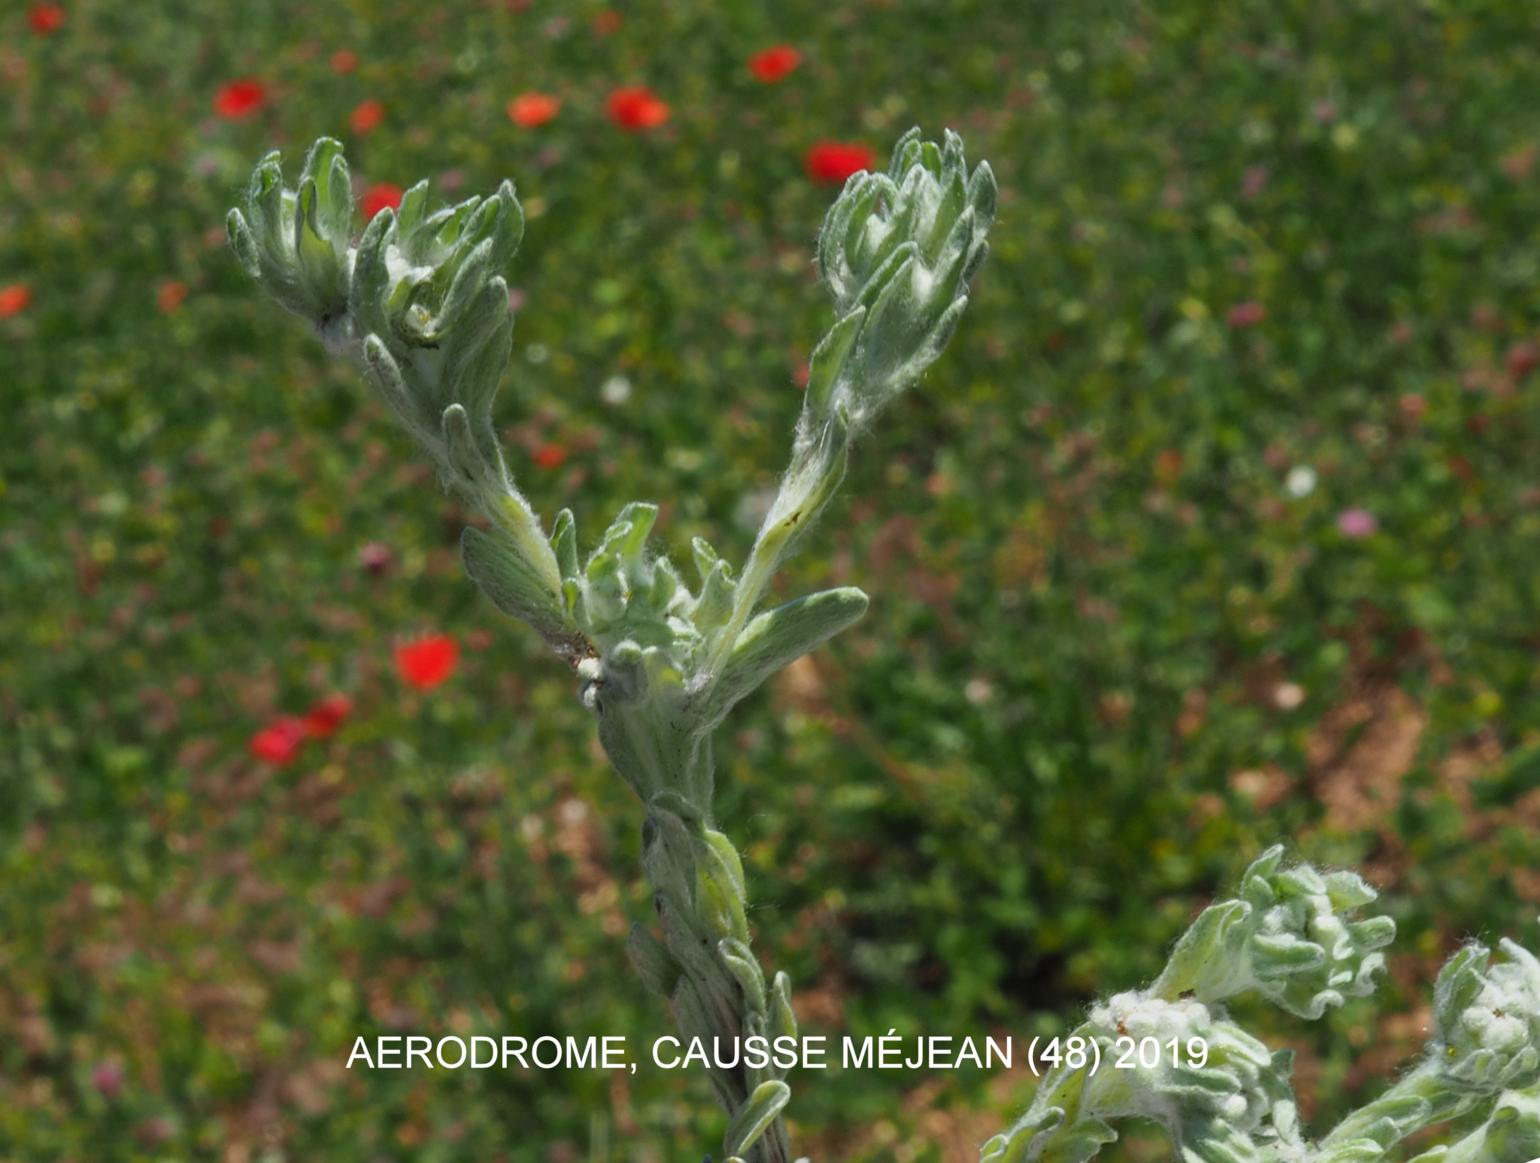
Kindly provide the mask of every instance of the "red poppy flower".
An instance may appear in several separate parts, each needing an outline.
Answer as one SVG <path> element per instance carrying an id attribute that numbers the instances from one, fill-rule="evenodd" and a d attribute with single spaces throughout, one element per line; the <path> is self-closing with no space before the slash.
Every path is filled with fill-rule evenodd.
<path id="1" fill-rule="evenodd" d="M 249 116 L 261 108 L 266 99 L 266 87 L 259 81 L 247 78 L 231 82 L 223 87 L 216 96 L 214 104 L 215 112 L 225 119 L 239 119 Z"/>
<path id="2" fill-rule="evenodd" d="M 389 208 L 393 210 L 399 208 L 404 192 L 401 187 L 392 183 L 383 182 L 371 185 L 364 192 L 360 200 L 360 205 L 365 219 L 371 219 L 384 209 Z"/>
<path id="3" fill-rule="evenodd" d="M 369 99 L 358 104 L 349 116 L 349 126 L 355 134 L 364 135 L 376 129 L 385 116 L 385 106 L 381 100 Z"/>
<path id="4" fill-rule="evenodd" d="M 49 35 L 55 32 L 66 22 L 66 12 L 61 6 L 51 3 L 36 3 L 31 6 L 28 12 L 28 22 L 33 31 L 39 35 Z"/>
<path id="5" fill-rule="evenodd" d="M 398 670 L 403 680 L 420 689 L 426 690 L 437 686 L 449 678 L 456 666 L 458 657 L 458 644 L 451 636 L 436 633 L 396 648 L 395 655 Z"/>
<path id="6" fill-rule="evenodd" d="M 616 89 L 612 92 L 607 103 L 607 112 L 612 121 L 621 128 L 632 132 L 651 129 L 661 125 L 669 119 L 671 112 L 669 105 L 658 98 L 652 90 L 643 86 Z"/>
<path id="7" fill-rule="evenodd" d="M 307 712 L 303 720 L 305 731 L 310 737 L 325 738 L 333 734 L 350 715 L 353 707 L 352 700 L 344 694 L 334 694 L 325 697 L 315 703 Z"/>
<path id="8" fill-rule="evenodd" d="M 604 36 L 611 35 L 622 27 L 624 20 L 622 13 L 613 9 L 605 9 L 596 14 L 592 19 L 591 24 L 592 29 L 597 35 Z"/>
<path id="9" fill-rule="evenodd" d="M 567 450 L 563 445 L 556 443 L 546 443 L 537 449 L 533 455 L 534 462 L 540 469 L 553 470 L 561 466 L 567 459 Z"/>
<path id="10" fill-rule="evenodd" d="M 779 44 L 756 53 L 749 58 L 748 65 L 751 72 L 762 83 L 774 83 L 780 81 L 799 66 L 802 58 L 800 52 L 791 45 Z"/>
<path id="11" fill-rule="evenodd" d="M 357 54 L 347 49 L 338 49 L 331 54 L 329 65 L 333 72 L 339 75 L 347 75 L 355 71 L 359 63 Z"/>
<path id="12" fill-rule="evenodd" d="M 252 736 L 249 742 L 249 751 L 253 757 L 275 765 L 284 765 L 293 761 L 299 753 L 307 734 L 304 721 L 291 716 L 283 716 L 273 721 Z"/>
<path id="13" fill-rule="evenodd" d="M 864 145 L 825 141 L 813 144 L 806 154 L 805 165 L 808 176 L 815 181 L 833 184 L 842 184 L 853 174 L 871 168 L 875 162 L 875 156 L 872 150 Z"/>
<path id="14" fill-rule="evenodd" d="M 9 318 L 22 312 L 31 304 L 33 296 L 30 287 L 24 284 L 16 283 L 0 288 L 0 318 Z"/>
<path id="15" fill-rule="evenodd" d="M 506 108 L 509 118 L 517 125 L 523 128 L 534 128 L 545 124 L 553 119 L 559 111 L 561 104 L 559 99 L 551 95 L 538 92 L 526 92 L 516 97 L 509 102 Z"/>
<path id="16" fill-rule="evenodd" d="M 175 280 L 166 280 L 161 283 L 157 291 L 156 299 L 159 310 L 168 314 L 178 310 L 187 296 L 189 289 L 185 283 Z"/>

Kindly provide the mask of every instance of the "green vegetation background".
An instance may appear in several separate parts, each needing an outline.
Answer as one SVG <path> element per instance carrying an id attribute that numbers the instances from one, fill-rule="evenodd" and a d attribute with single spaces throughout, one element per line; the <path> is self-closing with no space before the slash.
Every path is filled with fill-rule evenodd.
<path id="1" fill-rule="evenodd" d="M 529 213 L 514 366 L 501 405 L 512 466 L 542 512 L 570 503 L 590 531 L 633 497 L 665 501 L 664 540 L 743 547 L 788 442 L 799 365 L 827 322 L 809 251 L 832 190 L 806 178 L 802 156 L 818 138 L 887 146 L 910 124 L 956 127 L 1001 178 L 994 252 L 952 351 L 860 450 L 842 507 L 806 551 L 785 588 L 857 582 L 875 599 L 867 620 L 734 716 L 720 741 L 720 818 L 746 851 L 761 955 L 793 976 L 810 1032 L 1054 1033 L 1092 996 L 1148 979 L 1187 918 L 1269 842 L 1367 871 L 1402 927 L 1380 1017 L 1361 1004 L 1312 1031 L 1257 1018 L 1298 1048 L 1308 1111 L 1327 1120 L 1374 1089 L 1420 1042 L 1426 986 L 1441 956 L 1468 934 L 1533 936 L 1540 891 L 1540 706 L 1532 695 L 1540 633 L 1536 335 L 1540 322 L 1540 38 L 1531 4 L 1417 2 L 636 4 L 611 17 L 592 4 L 78 2 L 53 35 L 35 35 L 20 4 L 1 17 L 0 283 L 28 284 L 34 301 L 0 326 L 0 1160 L 662 1160 L 701 1156 L 721 1135 L 696 1076 L 344 1071 L 359 1032 L 627 1033 L 639 1047 L 670 1028 L 624 964 L 623 929 L 647 911 L 636 873 L 637 811 L 603 764 L 568 674 L 478 597 L 456 562 L 457 511 L 355 377 L 249 285 L 224 247 L 223 214 L 258 156 L 335 133 L 365 181 L 457 183 L 460 197 L 513 176 Z M 962 1159 L 1030 1094 L 1020 1071 L 1005 1080 L 867 1073 L 793 1079 L 802 1147 L 821 1159 Z M 286 768 L 247 755 L 255 730 L 336 690 L 356 701 L 345 729 Z M 428 630 L 454 634 L 465 650 L 456 676 L 431 693 L 406 689 L 392 670 L 392 644 Z M 607 93 L 647 83 L 673 108 L 666 126 L 626 135 L 604 117 Z M 213 95 L 242 75 L 267 85 L 267 104 L 244 121 L 215 117 Z M 747 56 L 781 41 L 803 52 L 801 68 L 777 86 L 750 77 Z M 503 106 L 526 89 L 563 98 L 554 122 L 520 130 Z M 387 115 L 367 137 L 349 132 L 349 111 L 374 98 Z M 1367 538 L 1337 528 L 1352 507 L 1378 522 Z M 377 577 L 358 558 L 371 541 L 392 555 Z M 1318 474 L 1307 496 L 1285 487 L 1297 465 Z"/>

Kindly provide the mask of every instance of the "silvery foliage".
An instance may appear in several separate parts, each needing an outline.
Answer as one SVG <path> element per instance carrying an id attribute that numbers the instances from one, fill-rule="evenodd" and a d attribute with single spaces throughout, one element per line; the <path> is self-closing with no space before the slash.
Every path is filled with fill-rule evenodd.
<path id="1" fill-rule="evenodd" d="M 831 589 L 758 613 L 769 580 L 840 484 L 852 440 L 939 355 L 967 302 L 967 284 L 985 256 L 996 191 L 987 164 L 968 171 L 955 134 L 938 146 L 911 133 L 900 141 L 888 174 L 856 174 L 830 211 L 819 239 L 818 265 L 835 302 L 836 322 L 815 351 L 788 472 L 741 572 L 700 539 L 692 547 L 695 587 L 666 559 L 646 550 L 657 508 L 627 505 L 586 558 L 580 558 L 573 515 L 562 510 L 547 535 L 507 469 L 492 426 L 492 401 L 510 357 L 512 323 L 503 276 L 522 236 L 523 217 L 511 186 L 429 214 L 426 183 L 407 191 L 398 212 L 376 215 L 355 244 L 351 181 L 338 143 L 323 139 L 312 149 L 296 189 L 285 188 L 277 154 L 264 158 L 228 228 L 241 263 L 285 307 L 310 321 L 331 349 L 354 356 L 451 485 L 486 515 L 490 528 L 465 531 L 466 569 L 498 607 L 530 623 L 577 671 L 611 760 L 648 806 L 642 844 L 660 929 L 634 927 L 628 949 L 646 984 L 668 1000 L 686 1037 L 796 1034 L 786 975 L 767 980 L 749 946 L 744 875 L 735 849 L 711 823 L 711 732 L 733 706 L 774 672 L 859 618 L 867 601 L 858 589 Z M 1119 1037 L 1206 1041 L 1207 1061 L 1122 1070 L 1054 1069 L 1019 1122 L 983 1147 L 984 1163 L 1089 1160 L 1116 1137 L 1115 1120 L 1143 1116 L 1165 1126 L 1184 1161 L 1371 1163 L 1429 1124 L 1461 1119 L 1460 1139 L 1420 1154 L 1412 1163 L 1531 1163 L 1540 1156 L 1540 962 L 1518 944 L 1468 945 L 1447 964 L 1435 987 L 1435 1032 L 1423 1059 L 1382 1095 L 1313 1144 L 1298 1125 L 1288 1052 L 1273 1051 L 1230 1021 L 1225 1002 L 1255 994 L 1307 1020 L 1372 990 L 1394 928 L 1389 918 L 1357 916 L 1376 896 L 1356 875 L 1285 866 L 1274 848 L 1250 867 L 1235 898 L 1207 908 L 1180 941 L 1155 984 L 1099 1002 L 1077 1032 L 1110 1051 Z M 781 1114 L 791 1093 L 779 1071 L 711 1069 L 711 1083 L 730 1115 L 726 1146 L 729 1157 L 777 1162 L 790 1156 Z"/>
<path id="2" fill-rule="evenodd" d="M 461 545 L 467 573 L 500 609 L 529 623 L 576 671 L 610 760 L 647 806 L 642 848 L 660 928 L 634 927 L 629 953 L 647 984 L 668 1000 L 686 1037 L 781 1036 L 797 1032 L 786 976 L 767 981 L 749 946 L 743 870 L 730 841 L 712 826 L 711 734 L 732 707 L 778 670 L 856 621 L 868 605 L 861 590 L 841 586 L 760 611 L 771 578 L 840 486 L 852 441 L 939 356 L 968 301 L 968 283 L 986 256 L 997 191 L 987 163 L 968 170 L 960 137 L 948 132 L 939 146 L 912 131 L 898 141 L 889 171 L 852 176 L 828 214 L 818 244 L 818 268 L 833 297 L 836 321 L 814 352 L 788 470 L 741 571 L 700 538 L 691 545 L 695 581 L 647 544 L 659 510 L 651 504 L 626 505 L 584 557 L 571 511 L 561 510 L 547 533 L 504 462 L 492 416 L 493 399 L 510 359 L 512 323 L 504 275 L 522 238 L 524 220 L 512 186 L 430 213 L 426 182 L 407 191 L 398 210 L 375 215 L 355 244 L 352 184 L 339 143 L 324 138 L 311 149 L 296 189 L 285 187 L 278 154 L 263 158 L 227 228 L 240 262 L 282 306 L 310 321 L 330 348 L 353 357 L 451 486 L 487 517 L 489 528 L 467 528 Z M 780 1113 L 791 1093 L 779 1072 L 711 1069 L 714 1090 L 729 1113 L 727 1156 L 776 1163 L 791 1157 Z"/>
<path id="3" fill-rule="evenodd" d="M 1373 1163 L 1387 1158 L 1399 1142 L 1431 1124 L 1462 1118 L 1471 1128 L 1457 1141 L 1417 1156 L 1413 1163 L 1533 1163 L 1540 1155 L 1540 960 L 1510 940 L 1500 944 L 1501 961 L 1479 944 L 1466 945 L 1442 970 L 1435 987 L 1435 1032 L 1421 1061 L 1383 1094 L 1313 1143 L 1300 1126 L 1291 1083 L 1292 1054 L 1270 1049 L 1232 1022 L 1223 1003 L 1247 995 L 1263 997 L 1300 1018 L 1315 1019 L 1348 999 L 1371 994 L 1395 926 L 1388 917 L 1357 915 L 1377 894 L 1350 872 L 1321 873 L 1308 865 L 1284 866 L 1281 846 L 1262 855 L 1245 873 L 1236 897 L 1206 908 L 1179 941 L 1164 971 L 1148 989 L 1122 993 L 1096 1005 L 1076 1033 L 1101 1045 L 1102 1067 L 1095 1071 L 1063 1065 L 1046 1074 L 1029 1109 L 1010 1129 L 983 1145 L 981 1163 L 1084 1163 L 1118 1137 L 1113 1122 L 1136 1116 L 1162 1124 L 1184 1163 Z M 1120 1037 L 1184 1046 L 1197 1037 L 1207 1044 L 1207 1061 L 1166 1051 L 1157 1067 L 1114 1068 L 1112 1054 Z"/>

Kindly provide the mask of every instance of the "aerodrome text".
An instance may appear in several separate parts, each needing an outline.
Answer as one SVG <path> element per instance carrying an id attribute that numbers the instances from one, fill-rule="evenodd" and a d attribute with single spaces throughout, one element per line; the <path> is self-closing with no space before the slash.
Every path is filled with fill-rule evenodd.
<path id="1" fill-rule="evenodd" d="M 905 1037 L 892 1030 L 877 1036 L 831 1038 L 819 1035 L 769 1038 L 762 1036 L 683 1039 L 669 1035 L 650 1042 L 647 1057 L 653 1066 L 666 1070 L 711 1066 L 726 1069 L 746 1068 L 753 1070 L 825 1069 L 838 1065 L 846 1069 L 907 1070 L 1010 1069 L 1014 1063 L 1013 1042 L 1008 1038 L 938 1035 Z M 346 1064 L 349 1069 L 500 1069 L 636 1071 L 637 1061 L 625 1036 L 472 1036 L 382 1035 L 356 1038 Z"/>

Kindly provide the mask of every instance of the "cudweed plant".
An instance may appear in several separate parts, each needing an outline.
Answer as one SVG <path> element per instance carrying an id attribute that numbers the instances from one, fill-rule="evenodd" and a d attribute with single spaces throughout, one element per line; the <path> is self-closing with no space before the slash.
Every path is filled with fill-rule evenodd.
<path id="1" fill-rule="evenodd" d="M 835 321 L 814 351 L 788 467 L 746 560 L 736 568 L 701 538 L 690 546 L 694 579 L 648 545 L 658 507 L 627 504 L 584 556 L 571 510 L 562 509 L 547 530 L 517 486 L 497 442 L 492 403 L 510 359 L 513 325 L 504 278 L 525 226 L 513 186 L 431 212 L 425 181 L 372 219 L 358 238 L 351 181 L 340 143 L 322 138 L 310 151 L 296 188 L 286 187 L 277 153 L 264 157 L 227 225 L 239 261 L 281 305 L 310 322 L 329 349 L 357 363 L 451 488 L 490 522 L 461 536 L 465 570 L 499 609 L 528 623 L 575 672 L 609 760 L 643 804 L 642 859 L 657 923 L 633 925 L 627 950 L 644 983 L 667 1002 L 684 1038 L 725 1043 L 798 1034 L 787 975 L 768 975 L 751 948 L 743 864 L 713 815 L 712 734 L 735 705 L 777 671 L 852 624 L 868 606 L 860 589 L 837 587 L 762 610 L 771 581 L 839 489 L 853 443 L 940 356 L 968 302 L 968 286 L 987 255 L 997 189 L 987 162 L 969 169 L 957 134 L 929 143 L 915 129 L 898 140 L 888 172 L 855 174 L 827 214 L 818 240 L 817 265 L 833 302 Z M 1387 1158 L 1401 1140 L 1433 1124 L 1463 1119 L 1462 1138 L 1418 1156 L 1418 1163 L 1530 1163 L 1540 1156 L 1540 962 L 1518 945 L 1467 946 L 1444 968 L 1435 990 L 1436 1028 L 1424 1059 L 1382 1095 L 1314 1144 L 1305 1139 L 1295 1111 L 1288 1052 L 1273 1052 L 1230 1020 L 1224 1003 L 1254 993 L 1307 1020 L 1372 989 L 1394 926 L 1388 918 L 1357 915 L 1376 895 L 1358 876 L 1284 866 L 1282 848 L 1267 852 L 1246 873 L 1237 898 L 1213 905 L 1196 920 L 1153 985 L 1096 1004 L 1074 1038 L 1103 1065 L 1067 1056 L 1048 1074 L 1018 1123 L 983 1146 L 982 1163 L 1079 1163 L 1115 1139 L 1118 1119 L 1153 1119 L 1167 1129 L 1183 1161 L 1364 1163 Z M 776 1065 L 706 1069 L 729 1121 L 723 1151 L 742 1163 L 788 1163 L 792 1154 L 783 1115 L 792 1091 Z M 1112 1066 L 1121 1039 L 1168 1048 L 1158 1062 Z"/>
<path id="2" fill-rule="evenodd" d="M 1314 1020 L 1346 1000 L 1371 994 L 1396 927 L 1388 917 L 1358 915 L 1377 895 L 1361 878 L 1350 872 L 1321 873 L 1309 865 L 1286 866 L 1281 845 L 1263 854 L 1242 877 L 1237 897 L 1207 907 L 1178 942 L 1163 972 L 1149 988 L 1114 995 L 1096 1004 L 1075 1034 L 1076 1058 L 1064 1057 L 1043 1079 L 1028 1110 L 1011 1128 L 984 1144 L 981 1163 L 1081 1163 L 1118 1138 L 1112 1123 L 1129 1118 L 1153 1120 L 1166 1129 L 1184 1163 L 1367 1163 L 1390 1158 L 1403 1139 L 1434 1125 L 1461 1119 L 1466 1129 L 1460 1138 L 1417 1155 L 1412 1163 L 1533 1163 L 1540 1158 L 1540 959 L 1512 941 L 1503 941 L 1495 963 L 1490 948 L 1469 943 L 1446 964 L 1435 983 L 1433 1032 L 1421 1060 L 1387 1090 L 1313 1143 L 1303 1135 L 1290 1079 L 1292 1052 L 1272 1050 L 1231 1021 L 1225 1003 L 1245 995 L 1259 996 L 1299 1018 Z"/>
<path id="3" fill-rule="evenodd" d="M 239 260 L 281 305 L 310 321 L 329 348 L 356 361 L 438 468 L 442 480 L 488 519 L 491 529 L 466 528 L 461 544 L 467 573 L 501 610 L 530 624 L 577 673 L 581 702 L 595 714 L 600 739 L 615 769 L 643 802 L 642 850 L 658 927 L 633 926 L 628 953 L 647 986 L 669 1002 L 683 1037 L 730 1044 L 749 1037 L 796 1037 L 797 1027 L 786 974 L 767 976 L 750 947 L 745 879 L 739 855 L 713 816 L 712 735 L 732 707 L 777 671 L 860 618 L 868 603 L 860 589 L 837 587 L 761 611 L 769 584 L 841 484 L 852 443 L 940 355 L 966 306 L 968 283 L 985 258 L 997 191 L 987 163 L 969 170 L 959 136 L 948 133 L 943 144 L 922 141 L 917 129 L 899 140 L 889 172 L 852 176 L 825 220 L 817 260 L 834 302 L 836 321 L 814 352 L 788 468 L 746 561 L 737 569 L 702 538 L 692 542 L 693 587 L 669 559 L 648 549 L 657 506 L 640 502 L 624 507 L 584 557 L 571 510 L 560 511 L 547 533 L 504 462 L 491 414 L 494 397 L 510 359 L 512 322 L 503 276 L 523 236 L 523 216 L 512 186 L 430 213 L 426 182 L 406 192 L 398 212 L 382 211 L 353 242 L 355 214 L 349 173 L 339 143 L 324 138 L 311 149 L 296 189 L 285 187 L 278 154 L 263 159 L 227 225 Z M 791 1095 L 782 1070 L 709 1067 L 710 1084 L 729 1115 L 724 1152 L 749 1163 L 784 1163 L 792 1157 L 782 1113 Z"/>

